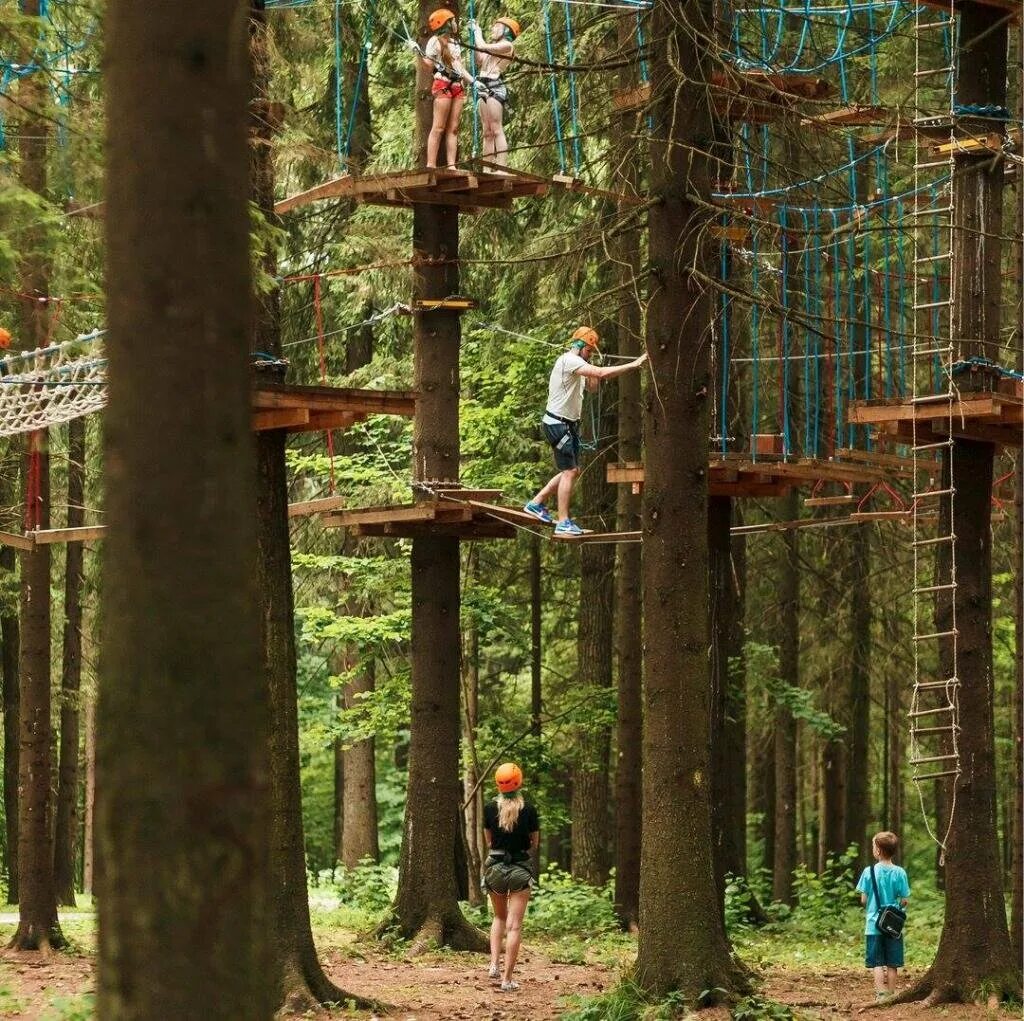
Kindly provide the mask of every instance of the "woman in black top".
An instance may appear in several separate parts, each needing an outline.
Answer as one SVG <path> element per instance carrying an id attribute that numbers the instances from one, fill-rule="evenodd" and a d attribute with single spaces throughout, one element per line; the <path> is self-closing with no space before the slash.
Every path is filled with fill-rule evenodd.
<path id="1" fill-rule="evenodd" d="M 485 838 L 489 851 L 484 871 L 483 888 L 488 892 L 494 912 L 490 935 L 491 958 L 489 976 L 502 979 L 501 986 L 502 991 L 516 991 L 520 986 L 511 979 L 521 943 L 521 928 L 534 882 L 531 866 L 531 851 L 539 846 L 539 819 L 535 807 L 525 801 L 521 791 L 522 772 L 515 763 L 505 763 L 494 774 L 499 796 L 484 806 L 484 822 Z M 500 971 L 499 964 L 503 935 L 506 939 L 505 969 Z"/>

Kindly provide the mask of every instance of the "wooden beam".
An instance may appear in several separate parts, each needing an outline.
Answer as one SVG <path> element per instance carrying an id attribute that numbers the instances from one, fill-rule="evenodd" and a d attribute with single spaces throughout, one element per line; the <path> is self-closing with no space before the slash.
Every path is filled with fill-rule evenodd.
<path id="1" fill-rule="evenodd" d="M 803 502 L 806 507 L 821 507 L 847 505 L 858 502 L 860 498 L 853 494 L 845 494 L 841 495 L 833 495 L 818 497 L 806 497 Z"/>
<path id="2" fill-rule="evenodd" d="M 339 430 L 347 429 L 366 420 L 367 413 L 329 411 L 327 412 L 315 412 L 309 413 L 308 425 L 301 428 L 289 428 L 290 432 L 302 431 L 307 432 Z"/>
<path id="3" fill-rule="evenodd" d="M 885 124 L 889 116 L 889 112 L 884 107 L 875 105 L 860 105 L 855 104 L 805 118 L 800 123 L 805 126 L 820 126 L 824 127 L 841 126 L 869 126 Z"/>
<path id="4" fill-rule="evenodd" d="M 253 430 L 257 432 L 284 429 L 306 428 L 311 418 L 308 409 L 295 407 L 288 407 L 256 411 L 253 416 Z"/>
<path id="5" fill-rule="evenodd" d="M 524 511 L 518 509 L 476 500 L 469 500 L 465 502 L 474 510 L 499 519 L 518 524 L 537 530 L 543 530 L 551 527 Z"/>
<path id="6" fill-rule="evenodd" d="M 274 210 L 277 215 L 282 215 L 298 208 L 331 198 L 349 197 L 352 195 L 354 179 L 351 175 L 342 175 L 305 191 L 295 194 L 275 203 Z"/>
<path id="7" fill-rule="evenodd" d="M 551 537 L 552 541 L 582 544 L 615 543 L 629 543 L 642 541 L 642 531 L 625 531 L 608 533 L 590 532 L 585 532 L 581 535 L 566 535 L 553 533 Z"/>
<path id="8" fill-rule="evenodd" d="M 457 502 L 476 501 L 481 501 L 492 503 L 501 497 L 502 491 L 498 489 L 446 488 L 442 486 L 436 485 L 431 487 L 431 491 L 439 498 Z"/>
<path id="9" fill-rule="evenodd" d="M 288 509 L 288 518 L 295 518 L 343 510 L 350 497 L 344 496 L 331 496 L 290 503 Z"/>
<path id="10" fill-rule="evenodd" d="M 357 537 L 415 538 L 426 537 L 452 537 L 467 541 L 490 539 L 514 539 L 517 533 L 513 526 L 499 522 L 470 521 L 463 523 L 433 522 L 398 522 L 387 524 L 365 524 L 350 526 L 349 533 Z"/>
<path id="11" fill-rule="evenodd" d="M 31 536 L 35 544 L 48 544 L 86 542 L 104 538 L 107 526 L 97 525 L 69 528 L 40 530 L 27 533 L 26 536 Z"/>
<path id="12" fill-rule="evenodd" d="M 855 424 L 869 424 L 899 421 L 923 421 L 947 418 L 957 419 L 1000 415 L 1000 403 L 997 395 L 986 393 L 977 396 L 964 394 L 958 399 L 948 400 L 944 397 L 925 403 L 915 403 L 905 399 L 866 402 L 857 400 L 849 409 L 848 421 Z"/>
<path id="13" fill-rule="evenodd" d="M 5 531 L 0 531 L 0 545 L 6 546 L 25 551 L 32 551 L 35 547 L 35 543 L 32 537 L 32 532 L 27 535 Z"/>
<path id="14" fill-rule="evenodd" d="M 253 389 L 253 406 L 255 411 L 289 408 L 306 408 L 310 413 L 331 412 L 366 414 L 383 414 L 411 417 L 415 414 L 416 392 L 407 390 L 401 391 L 262 383 Z"/>

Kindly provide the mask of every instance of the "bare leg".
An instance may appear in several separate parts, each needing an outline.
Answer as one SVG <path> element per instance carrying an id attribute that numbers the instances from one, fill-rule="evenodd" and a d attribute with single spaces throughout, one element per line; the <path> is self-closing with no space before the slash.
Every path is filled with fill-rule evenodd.
<path id="1" fill-rule="evenodd" d="M 895 966 L 886 968 L 887 990 L 890 994 L 894 994 L 896 991 L 898 975 L 898 970 Z"/>
<path id="2" fill-rule="evenodd" d="M 445 127 L 447 123 L 452 102 L 451 97 L 435 96 L 433 103 L 433 119 L 427 142 L 427 149 L 426 168 L 436 168 L 440 143 L 445 133 Z"/>
<path id="3" fill-rule="evenodd" d="M 545 504 L 558 489 L 562 474 L 560 471 L 537 493 L 531 502 Z"/>
<path id="4" fill-rule="evenodd" d="M 503 939 L 505 932 L 507 909 L 507 896 L 489 893 L 492 909 L 494 914 L 490 930 L 490 965 L 493 970 L 498 970 Z"/>
<path id="5" fill-rule="evenodd" d="M 568 520 L 570 516 L 570 503 L 573 488 L 580 469 L 576 468 L 562 471 L 558 487 L 558 521 Z"/>
<path id="6" fill-rule="evenodd" d="M 887 990 L 887 978 L 886 976 L 887 968 L 883 966 L 873 968 L 874 985 L 876 993 L 885 993 Z"/>
<path id="7" fill-rule="evenodd" d="M 451 100 L 451 107 L 448 118 L 445 136 L 445 147 L 447 166 L 452 169 L 456 169 L 458 148 L 458 133 L 461 114 L 465 101 L 465 96 Z"/>
<path id="8" fill-rule="evenodd" d="M 478 109 L 480 116 L 483 135 L 483 156 L 489 160 L 495 155 L 495 137 L 493 121 L 489 100 L 484 100 L 478 103 Z"/>
<path id="9" fill-rule="evenodd" d="M 506 929 L 506 952 L 503 976 L 503 981 L 510 981 L 516 963 L 521 942 L 521 928 L 530 897 L 530 889 L 508 894 Z"/>
<path id="10" fill-rule="evenodd" d="M 493 161 L 502 166 L 507 166 L 507 142 L 503 128 L 503 106 L 497 99 L 489 98 L 483 104 L 487 111 L 491 140 L 491 147 L 490 151 L 493 155 Z"/>

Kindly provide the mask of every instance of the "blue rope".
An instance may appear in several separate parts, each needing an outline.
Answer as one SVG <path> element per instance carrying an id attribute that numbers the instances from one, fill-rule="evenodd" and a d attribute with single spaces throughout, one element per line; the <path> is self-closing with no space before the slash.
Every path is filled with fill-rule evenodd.
<path id="1" fill-rule="evenodd" d="M 566 167 L 566 155 L 562 127 L 556 74 L 552 71 L 549 76 L 554 122 L 561 173 L 565 175 Z M 549 65 L 554 65 L 554 55 L 550 19 L 550 0 L 543 0 L 542 7 L 547 58 Z"/>
<path id="2" fill-rule="evenodd" d="M 570 113 L 573 137 L 573 148 L 574 166 L 576 177 L 580 175 L 582 163 L 580 131 L 578 119 L 578 100 L 574 67 L 575 63 L 575 55 L 571 16 L 571 6 L 568 0 L 563 0 L 564 15 L 566 28 L 567 48 L 569 90 Z"/>
<path id="3" fill-rule="evenodd" d="M 723 286 L 720 297 L 721 309 L 722 362 L 721 379 L 720 440 L 720 449 L 723 456 L 728 452 L 728 408 L 730 377 L 730 323 L 731 297 Z M 722 283 L 727 283 L 729 275 L 729 251 L 727 241 L 723 239 L 720 245 L 720 266 Z M 728 216 L 722 216 L 723 227 L 728 223 Z"/>
<path id="4" fill-rule="evenodd" d="M 360 56 L 347 125 L 344 150 L 346 161 L 350 154 L 356 113 L 361 97 L 363 78 L 368 72 L 369 55 L 372 48 L 372 33 L 375 21 L 376 5 L 376 0 L 369 0 L 369 4 Z"/>
<path id="5" fill-rule="evenodd" d="M 343 136 L 343 54 L 342 43 L 341 0 L 335 0 L 333 15 L 334 43 L 335 77 L 335 117 L 336 149 L 339 167 L 344 167 L 346 153 Z"/>
<path id="6" fill-rule="evenodd" d="M 833 387 L 835 402 L 834 443 L 837 448 L 842 446 L 843 390 L 841 383 L 841 374 L 842 360 L 840 354 L 841 339 L 839 325 L 843 320 L 843 290 L 841 286 L 841 252 L 838 234 L 839 216 L 837 210 L 831 210 L 832 228 L 832 243 L 835 339 L 835 350 Z"/>
<path id="7" fill-rule="evenodd" d="M 760 305 L 754 301 L 751 310 L 752 387 L 753 391 L 752 408 L 752 421 L 751 436 L 756 435 L 759 431 L 759 421 L 760 333 Z M 751 246 L 752 252 L 751 283 L 753 294 L 758 292 L 760 275 L 759 262 L 759 248 L 757 232 L 752 237 Z M 756 444 L 751 441 L 752 460 L 756 462 L 757 458 Z"/>
<path id="8" fill-rule="evenodd" d="M 470 59 L 470 72 L 474 80 L 472 87 L 472 154 L 475 158 L 479 152 L 480 117 L 478 100 L 478 88 L 475 81 L 477 74 L 477 65 L 476 50 L 471 46 L 469 53 Z M 476 15 L 475 0 L 468 0 L 468 14 L 471 22 L 476 22 Z"/>
<path id="9" fill-rule="evenodd" d="M 806 322 L 811 318 L 814 290 L 811 285 L 811 273 L 812 259 L 805 249 L 803 256 L 803 268 L 805 313 L 805 324 L 802 329 L 804 354 L 803 361 L 804 424 L 803 441 L 803 449 L 806 455 L 813 448 L 811 421 L 812 398 L 811 381 L 811 345 L 810 332 L 807 327 Z M 810 238 L 809 218 L 806 212 L 802 212 L 803 237 Z"/>
<path id="10" fill-rule="evenodd" d="M 781 230 L 781 302 L 782 404 L 783 455 L 789 456 L 792 452 L 790 425 L 790 394 L 789 371 L 790 330 L 789 313 L 789 243 L 786 207 L 782 206 L 779 211 L 779 222 Z"/>
<path id="11" fill-rule="evenodd" d="M 906 335 L 908 327 L 906 293 L 906 285 L 907 271 L 904 239 L 900 238 L 897 243 L 897 248 L 900 271 L 898 277 L 898 316 L 899 328 L 898 339 L 899 377 L 899 396 L 906 395 Z M 903 223 L 903 201 L 897 201 L 896 223 Z"/>

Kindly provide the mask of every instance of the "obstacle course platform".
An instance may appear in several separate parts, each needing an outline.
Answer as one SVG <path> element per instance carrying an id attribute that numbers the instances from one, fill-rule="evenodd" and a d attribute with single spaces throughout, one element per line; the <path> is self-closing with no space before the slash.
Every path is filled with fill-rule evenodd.
<path id="1" fill-rule="evenodd" d="M 263 383 L 253 389 L 253 428 L 256 432 L 278 429 L 291 433 L 344 430 L 377 414 L 411 417 L 415 414 L 416 392 Z"/>

